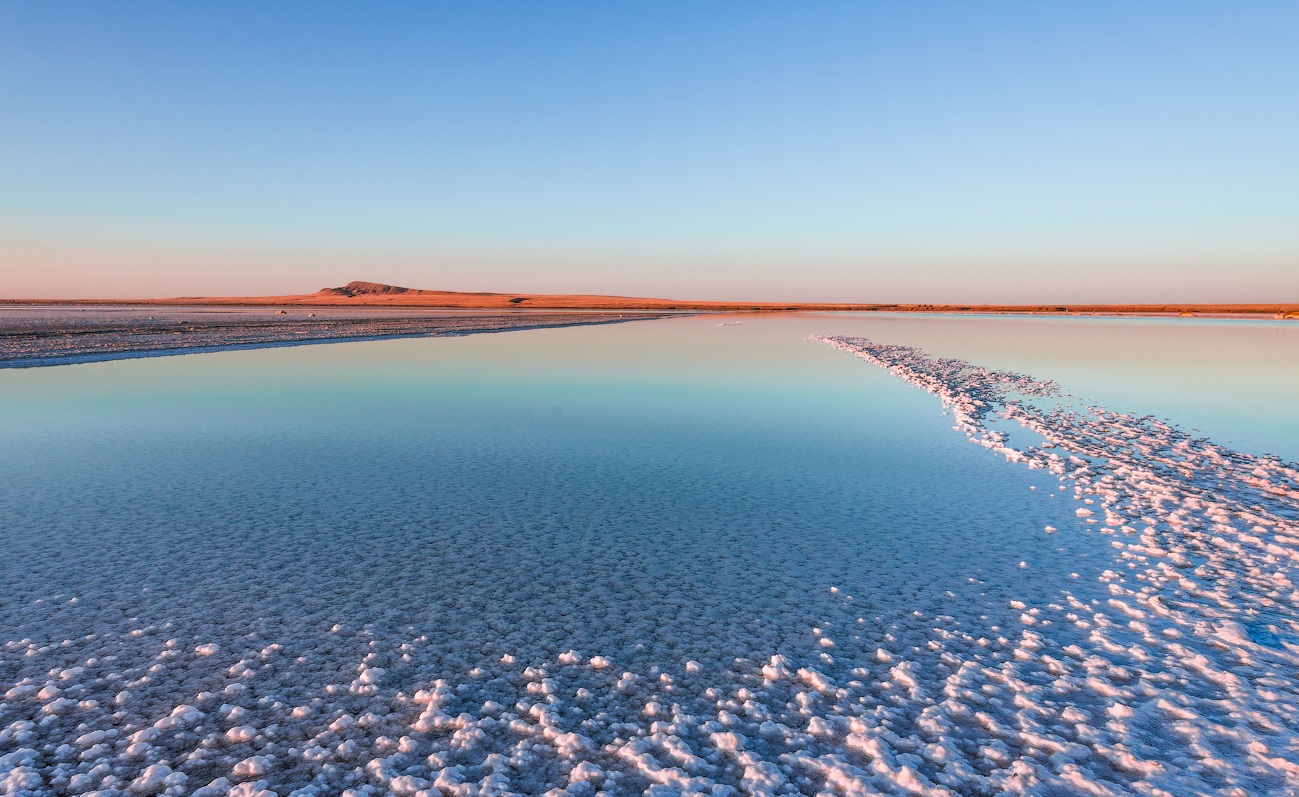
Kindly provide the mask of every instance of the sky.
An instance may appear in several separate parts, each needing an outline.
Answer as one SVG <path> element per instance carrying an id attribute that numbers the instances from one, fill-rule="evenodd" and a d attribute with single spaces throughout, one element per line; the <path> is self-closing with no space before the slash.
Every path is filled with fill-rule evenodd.
<path id="1" fill-rule="evenodd" d="M 612 294 L 698 299 L 893 302 L 1299 302 L 1299 3 L 1104 2 L 1040 3 L 789 2 L 159 3 L 0 3 L 0 298 L 299 294 L 360 279 L 429 289 Z"/>

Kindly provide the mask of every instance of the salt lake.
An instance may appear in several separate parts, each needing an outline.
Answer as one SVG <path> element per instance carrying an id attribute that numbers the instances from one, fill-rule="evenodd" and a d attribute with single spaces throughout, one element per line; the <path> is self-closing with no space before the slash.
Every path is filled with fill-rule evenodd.
<path id="1" fill-rule="evenodd" d="M 797 315 L 690 317 L 602 326 L 239 351 L 6 371 L 0 380 L 0 787 L 14 794 L 521 794 L 1130 794 L 1291 793 L 1299 786 L 1298 636 L 1299 493 L 1282 491 L 1262 510 L 1227 507 L 1196 474 L 1160 476 L 1170 518 L 1206 515 L 1205 529 L 1156 517 L 1109 523 L 1103 476 L 1029 466 L 952 428 L 961 408 L 913 385 L 945 357 L 1054 382 L 1084 404 L 1161 420 L 1242 464 L 1283 485 L 1299 456 L 1299 324 L 1259 320 Z M 916 347 L 925 354 L 895 373 L 811 337 L 816 334 Z"/>

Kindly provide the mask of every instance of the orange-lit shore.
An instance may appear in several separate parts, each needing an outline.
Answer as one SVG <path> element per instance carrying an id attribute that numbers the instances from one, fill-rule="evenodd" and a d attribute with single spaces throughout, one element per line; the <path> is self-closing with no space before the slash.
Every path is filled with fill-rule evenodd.
<path id="1" fill-rule="evenodd" d="M 628 310 L 746 312 L 802 312 L 861 311 L 927 313 L 1181 315 L 1276 316 L 1299 318 L 1299 303 L 1216 304 L 1206 303 L 1178 304 L 957 304 L 724 302 L 575 294 L 521 294 L 422 290 L 365 282 L 354 282 L 340 288 L 327 288 L 313 294 L 249 297 L 182 297 L 143 299 L 0 299 L 0 305 L 71 305 L 250 306 L 397 307 L 456 309 L 488 309 L 521 308 L 587 310 Z"/>

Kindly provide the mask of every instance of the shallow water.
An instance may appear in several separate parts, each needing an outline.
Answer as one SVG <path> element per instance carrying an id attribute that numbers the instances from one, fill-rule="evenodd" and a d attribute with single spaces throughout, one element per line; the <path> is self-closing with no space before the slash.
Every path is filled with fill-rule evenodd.
<path id="1" fill-rule="evenodd" d="M 1168 415 L 1236 447 L 1299 458 L 1299 429 L 1283 408 L 1299 390 L 1295 329 L 1247 322 L 803 316 L 747 318 L 737 327 L 706 317 L 444 339 L 395 340 L 79 365 L 0 374 L 0 584 L 0 672 L 12 695 L 0 703 L 0 752 L 31 750 L 9 763 L 53 788 L 127 788 L 155 764 L 185 776 L 164 787 L 183 794 L 216 779 L 274 790 L 361 788 L 413 792 L 443 778 L 446 792 L 488 790 L 495 775 L 523 794 L 564 786 L 637 794 L 656 783 L 679 790 L 816 791 L 782 770 L 779 756 L 800 748 L 849 757 L 843 734 L 822 744 L 788 717 L 852 717 L 839 703 L 895 707 L 898 736 L 916 732 L 958 657 L 992 666 L 1023 651 L 1022 607 L 1047 607 L 1064 595 L 1099 608 L 1113 595 L 1102 574 L 1121 565 L 1116 549 L 1085 525 L 1053 475 L 1004 461 L 955 433 L 933 397 L 806 336 L 849 333 L 1049 378 L 1112 409 Z M 1014 759 L 1035 756 L 1028 740 L 977 758 L 988 739 L 968 738 L 976 774 L 946 773 L 976 793 L 1007 788 Z M 941 790 L 934 762 L 901 742 L 870 788 L 903 788 L 910 770 Z M 774 654 L 811 697 L 756 692 Z M 127 754 L 127 737 L 186 707 L 199 712 Z M 1048 635 L 1055 648 L 1088 644 L 1089 628 L 1057 622 Z M 748 762 L 718 732 L 749 732 Z M 1128 789 L 1122 769 L 1102 761 L 1098 777 Z M 89 728 L 117 728 L 121 735 L 75 746 Z M 329 728 L 342 715 L 376 718 L 352 730 Z M 863 686 L 838 696 L 817 678 Z M 565 748 L 558 731 L 581 735 L 586 747 Z M 416 726 L 430 704 L 447 717 Z M 442 680 L 446 695 L 411 700 Z M 49 710 L 54 693 L 81 703 Z M 576 775 L 582 761 L 610 776 Z M 671 735 L 692 751 L 672 753 Z M 34 696 L 50 681 L 63 691 Z"/>
<path id="2" fill-rule="evenodd" d="M 804 643 L 831 585 L 884 592 L 936 590 L 916 578 L 936 557 L 997 532 L 990 546 L 1005 554 L 968 569 L 975 576 L 1019 565 L 1052 509 L 1028 500 L 1028 474 L 991 466 L 949 431 L 927 400 L 802 338 L 803 319 L 720 328 L 708 318 L 582 334 L 569 330 L 455 340 L 333 345 L 294 352 L 242 352 L 157 362 L 92 365 L 38 372 L 6 391 L 4 492 L 15 544 L 30 543 L 33 556 L 5 578 L 15 596 L 100 594 L 118 612 L 158 623 L 206 604 L 256 628 L 271 614 L 280 628 L 346 619 L 355 628 L 379 623 L 491 641 L 481 606 L 506 606 L 508 623 L 571 605 L 584 606 L 581 621 L 494 644 L 529 659 L 576 647 L 635 658 L 642 643 L 653 661 L 726 660 L 744 652 Z M 110 571 L 68 562 L 97 556 L 110 538 L 118 565 Z M 345 607 L 310 595 L 324 581 L 357 599 Z M 270 582 L 264 590 L 194 588 L 229 579 Z M 1002 529 L 1007 492 L 1015 496 L 1016 525 Z M 459 649 L 436 654 L 474 659 Z M 945 583 L 927 605 L 940 606 Z"/>

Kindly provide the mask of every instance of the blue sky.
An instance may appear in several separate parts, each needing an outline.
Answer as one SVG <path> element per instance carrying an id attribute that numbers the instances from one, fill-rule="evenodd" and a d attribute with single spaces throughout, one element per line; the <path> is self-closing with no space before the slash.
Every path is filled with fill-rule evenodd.
<path id="1" fill-rule="evenodd" d="M 1299 3 L 1133 3 L 183 3 L 56 3 L 0 4 L 0 295 L 48 297 L 297 293 L 359 279 L 455 290 L 611 293 L 706 298 L 866 301 L 1299 301 Z"/>

